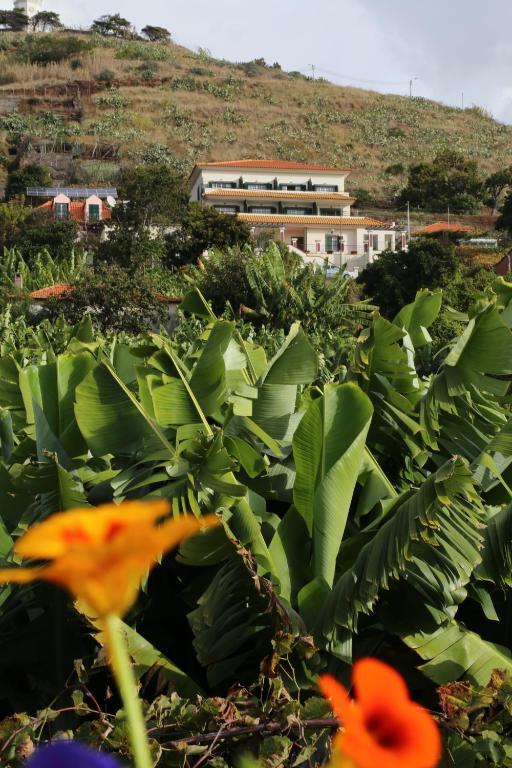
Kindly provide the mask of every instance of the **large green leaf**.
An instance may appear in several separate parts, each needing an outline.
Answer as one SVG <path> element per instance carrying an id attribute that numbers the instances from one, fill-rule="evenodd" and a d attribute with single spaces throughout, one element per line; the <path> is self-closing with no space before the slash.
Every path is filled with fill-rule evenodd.
<path id="1" fill-rule="evenodd" d="M 76 423 L 74 411 L 75 392 L 77 387 L 97 364 L 92 354 L 86 353 L 58 355 L 54 363 L 41 366 L 30 366 L 21 370 L 19 382 L 25 405 L 28 425 L 34 425 L 39 458 L 42 462 L 46 451 L 55 452 L 57 443 L 62 447 L 63 456 L 76 457 L 86 453 L 87 447 Z"/>
<path id="2" fill-rule="evenodd" d="M 294 324 L 291 329 L 284 343 L 270 362 L 267 371 L 262 378 L 266 384 L 308 384 L 314 381 L 318 372 L 318 363 L 317 354 L 299 324 Z"/>
<path id="3" fill-rule="evenodd" d="M 216 574 L 206 590 L 197 601 L 198 607 L 187 616 L 194 635 L 193 643 L 199 662 L 206 668 L 209 685 L 214 686 L 235 681 L 246 682 L 253 679 L 262 660 L 271 650 L 270 642 L 273 634 L 273 618 L 269 603 L 269 597 L 252 577 L 240 556 L 234 556 Z"/>
<path id="4" fill-rule="evenodd" d="M 158 670 L 172 691 L 183 697 L 193 699 L 198 695 L 203 695 L 201 688 L 187 675 L 169 659 L 160 652 L 134 629 L 125 623 L 121 623 L 121 629 L 128 652 L 134 663 L 134 672 L 138 679 L 151 670 Z M 104 645 L 104 640 L 100 627 L 100 633 L 95 635 L 98 642 Z"/>
<path id="5" fill-rule="evenodd" d="M 402 636 L 402 640 L 422 658 L 428 661 L 419 668 L 438 685 L 460 679 L 484 686 L 487 685 L 493 671 L 497 669 L 506 671 L 512 676 L 512 657 L 508 649 L 484 640 L 476 633 L 469 631 L 462 625 L 454 621 L 442 625 L 432 633 L 419 632 Z"/>
<path id="6" fill-rule="evenodd" d="M 482 539 L 480 531 L 484 518 L 471 473 L 463 459 L 457 458 L 448 462 L 424 481 L 416 492 L 411 491 L 392 502 L 393 509 L 389 511 L 378 531 L 360 550 L 353 561 L 340 564 L 346 568 L 337 581 L 332 593 L 324 606 L 319 624 L 324 637 L 332 637 L 336 627 L 356 629 L 359 613 L 370 613 L 382 590 L 388 589 L 393 581 L 404 579 L 410 587 L 418 592 L 418 600 L 440 611 L 449 612 L 464 596 L 462 591 L 480 560 Z"/>
<path id="7" fill-rule="evenodd" d="M 417 293 L 414 301 L 402 308 L 392 322 L 407 331 L 412 341 L 414 347 L 421 347 L 431 342 L 431 337 L 427 330 L 437 318 L 441 307 L 442 299 L 442 293 L 440 290 L 433 292 L 426 290 L 422 290 Z"/>
<path id="8" fill-rule="evenodd" d="M 294 502 L 313 538 L 313 576 L 323 579 L 330 587 L 333 583 L 337 557 L 343 536 L 354 491 L 365 454 L 365 443 L 373 411 L 370 399 L 354 384 L 346 384 L 336 387 L 329 387 L 323 396 L 312 402 L 298 427 L 293 440 L 293 449 L 297 473 L 294 491 Z"/>
<path id="9" fill-rule="evenodd" d="M 141 404 L 122 382 L 112 368 L 106 362 L 97 366 L 90 372 L 76 389 L 75 398 L 75 413 L 77 422 L 91 452 L 97 456 L 112 454 L 126 455 L 136 451 L 144 446 L 148 450 L 165 449 L 171 457 L 175 452 L 158 424 L 145 412 Z"/>

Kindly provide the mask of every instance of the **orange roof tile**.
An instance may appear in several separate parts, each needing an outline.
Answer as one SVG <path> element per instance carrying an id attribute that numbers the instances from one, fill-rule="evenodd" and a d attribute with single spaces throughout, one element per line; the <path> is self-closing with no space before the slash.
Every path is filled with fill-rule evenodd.
<path id="1" fill-rule="evenodd" d="M 201 168 L 206 167 L 223 167 L 246 168 L 286 170 L 325 171 L 326 172 L 349 172 L 352 170 L 347 167 L 335 167 L 324 165 L 303 163 L 271 159 L 244 159 L 242 160 L 233 160 L 214 162 L 198 163 L 197 167 Z"/>
<path id="2" fill-rule="evenodd" d="M 450 232 L 476 232 L 475 228 L 467 225 L 455 223 L 451 223 L 440 221 L 425 226 L 414 229 L 414 234 L 426 234 L 437 233 L 445 231 Z"/>
<path id="3" fill-rule="evenodd" d="M 61 283 L 33 291 L 29 294 L 29 298 L 33 300 L 55 298 L 69 298 L 73 291 L 73 286 L 69 284 Z M 168 296 L 159 292 L 155 292 L 155 298 L 159 301 L 174 304 L 180 304 L 183 298 L 178 297 Z"/>
<path id="4" fill-rule="evenodd" d="M 72 286 L 68 284 L 60 283 L 31 292 L 29 296 L 33 299 L 64 298 L 69 297 L 72 291 Z"/>
<path id="5" fill-rule="evenodd" d="M 249 223 L 287 224 L 310 225 L 327 225 L 335 227 L 377 227 L 382 228 L 386 224 L 376 219 L 365 217 L 350 217 L 330 216 L 308 215 L 266 214 L 244 213 L 237 213 L 238 218 Z"/>
<path id="6" fill-rule="evenodd" d="M 86 223 L 86 208 L 85 201 L 71 201 L 69 208 L 70 219 L 82 224 Z M 102 208 L 102 221 L 110 220 L 112 216 L 112 212 L 109 206 L 103 203 Z M 38 211 L 50 212 L 53 208 L 53 200 L 50 200 L 36 207 Z"/>
<path id="7" fill-rule="evenodd" d="M 318 199 L 323 200 L 340 201 L 348 204 L 355 202 L 356 198 L 343 193 L 330 193 L 310 191 L 298 191 L 298 192 L 283 190 L 258 190 L 238 188 L 234 189 L 222 188 L 206 188 L 203 194 L 207 197 L 249 198 L 268 199 L 314 200 Z"/>

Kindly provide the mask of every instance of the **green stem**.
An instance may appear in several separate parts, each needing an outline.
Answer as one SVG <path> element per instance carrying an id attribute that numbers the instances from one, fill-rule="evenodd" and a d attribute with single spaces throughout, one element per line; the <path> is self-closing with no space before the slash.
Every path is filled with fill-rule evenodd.
<path id="1" fill-rule="evenodd" d="M 104 626 L 110 663 L 115 676 L 121 697 L 128 726 L 129 736 L 133 752 L 136 768 L 153 768 L 153 761 L 150 753 L 141 703 L 138 695 L 137 686 L 130 659 L 122 631 L 122 623 L 118 616 L 111 614 L 104 619 Z"/>

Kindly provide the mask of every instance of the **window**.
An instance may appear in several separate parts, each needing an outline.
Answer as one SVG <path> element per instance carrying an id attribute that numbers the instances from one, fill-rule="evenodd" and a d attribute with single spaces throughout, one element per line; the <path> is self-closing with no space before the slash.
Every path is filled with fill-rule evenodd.
<path id="1" fill-rule="evenodd" d="M 91 222 L 96 222 L 100 221 L 100 204 L 90 204 L 88 207 L 88 220 Z"/>
<path id="2" fill-rule="evenodd" d="M 372 249 L 375 250 L 379 250 L 378 234 L 373 234 L 371 237 L 372 245 Z"/>
<path id="3" fill-rule="evenodd" d="M 327 253 L 338 252 L 340 249 L 340 239 L 338 235 L 327 234 L 325 237 L 325 249 Z"/>
<path id="4" fill-rule="evenodd" d="M 263 214 L 274 214 L 276 209 L 273 207 L 256 206 L 252 206 L 248 209 L 250 213 Z"/>
<path id="5" fill-rule="evenodd" d="M 286 208 L 284 209 L 284 213 L 288 215 L 312 215 L 314 209 L 310 208 L 301 208 L 295 207 L 293 208 Z"/>
<path id="6" fill-rule="evenodd" d="M 233 189 L 237 187 L 236 182 L 235 182 L 213 181 L 209 183 L 209 187 L 212 188 L 220 188 Z"/>
<path id="7" fill-rule="evenodd" d="M 342 213 L 341 209 L 333 208 L 320 208 L 319 211 L 320 215 L 327 216 L 340 216 L 343 214 Z"/>
<path id="8" fill-rule="evenodd" d="M 338 192 L 338 185 L 314 185 L 314 190 L 318 192 Z"/>
<path id="9" fill-rule="evenodd" d="M 229 214 L 233 214 L 239 212 L 239 206 L 221 205 L 217 206 L 214 206 L 216 209 L 223 213 Z"/>
<path id="10" fill-rule="evenodd" d="M 249 190 L 267 190 L 272 188 L 272 185 L 268 183 L 258 183 L 254 182 L 254 183 L 251 182 L 246 184 L 246 188 Z"/>
<path id="11" fill-rule="evenodd" d="M 384 239 L 384 249 L 387 250 L 392 250 L 393 248 L 393 238 L 391 234 L 385 234 Z"/>
<path id="12" fill-rule="evenodd" d="M 306 189 L 306 185 L 290 183 L 285 183 L 283 184 L 279 184 L 279 189 L 283 190 L 296 191 L 305 191 Z"/>
<path id="13" fill-rule="evenodd" d="M 69 216 L 69 203 L 54 203 L 54 212 L 56 220 L 68 220 Z"/>

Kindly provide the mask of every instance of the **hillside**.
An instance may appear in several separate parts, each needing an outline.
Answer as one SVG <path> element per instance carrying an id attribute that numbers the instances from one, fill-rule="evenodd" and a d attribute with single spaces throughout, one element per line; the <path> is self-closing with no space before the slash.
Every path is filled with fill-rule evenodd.
<path id="1" fill-rule="evenodd" d="M 14 142 L 23 147 L 23 162 L 36 159 L 54 167 L 54 179 L 83 183 L 114 182 L 121 163 L 168 157 L 186 171 L 198 160 L 267 157 L 352 166 L 355 170 L 349 181 L 349 190 L 367 189 L 377 201 L 390 201 L 403 183 L 408 164 L 431 157 L 439 150 L 452 147 L 477 160 L 484 172 L 512 164 L 512 126 L 501 125 L 478 108 L 457 109 L 422 99 L 388 95 L 311 80 L 297 73 L 284 73 L 277 64 L 269 67 L 261 63 L 238 64 L 214 59 L 205 51 L 195 53 L 180 46 L 100 38 L 74 33 L 71 45 L 69 32 L 60 34 L 29 36 L 19 33 L 3 33 L 0 38 L 0 113 L 6 141 L 12 155 Z M 62 60 L 44 65 L 55 49 Z M 65 140 L 65 144 L 48 143 L 42 139 Z M 31 142 L 20 142 L 20 136 L 31 136 Z"/>

